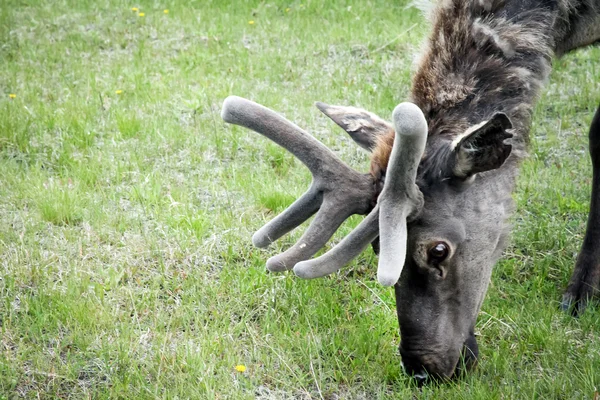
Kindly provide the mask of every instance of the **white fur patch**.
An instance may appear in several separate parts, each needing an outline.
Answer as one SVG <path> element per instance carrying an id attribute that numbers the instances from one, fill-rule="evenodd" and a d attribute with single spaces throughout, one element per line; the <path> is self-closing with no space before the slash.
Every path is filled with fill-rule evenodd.
<path id="1" fill-rule="evenodd" d="M 433 14 L 433 11 L 435 7 L 435 2 L 432 0 L 413 0 L 409 2 L 408 6 L 411 7 L 418 9 L 426 19 L 430 20 Z"/>
<path id="2" fill-rule="evenodd" d="M 422 372 L 414 374 L 414 377 L 420 380 L 425 380 L 429 377 L 428 376 L 427 372 L 423 371 Z"/>
<path id="3" fill-rule="evenodd" d="M 484 41 L 491 40 L 502 53 L 508 58 L 512 58 L 515 54 L 516 50 L 514 44 L 507 40 L 503 39 L 499 33 L 493 27 L 482 22 L 481 18 L 477 18 L 473 24 L 473 36 L 478 37 L 484 36 L 485 37 Z"/>
<path id="4" fill-rule="evenodd" d="M 463 139 L 482 127 L 490 121 L 486 120 L 478 124 L 472 126 L 466 130 L 461 134 L 454 138 L 451 144 L 451 147 L 453 151 L 458 145 L 462 139 Z"/>
<path id="5" fill-rule="evenodd" d="M 492 0 L 478 0 L 479 5 L 483 8 L 488 12 L 490 12 L 492 8 L 493 3 Z"/>
<path id="6" fill-rule="evenodd" d="M 513 67 L 511 70 L 518 78 L 524 81 L 529 81 L 531 76 L 534 75 L 532 71 L 526 68 L 520 67 Z"/>

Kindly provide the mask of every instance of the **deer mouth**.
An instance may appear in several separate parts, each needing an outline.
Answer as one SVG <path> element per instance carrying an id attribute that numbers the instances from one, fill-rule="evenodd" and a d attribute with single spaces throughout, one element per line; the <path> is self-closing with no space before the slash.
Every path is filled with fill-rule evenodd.
<path id="1" fill-rule="evenodd" d="M 463 344 L 458 361 L 450 361 L 453 357 L 442 355 L 435 353 L 425 353 L 406 350 L 400 347 L 400 351 L 402 358 L 402 365 L 405 372 L 416 380 L 418 385 L 421 386 L 430 382 L 441 382 L 458 379 L 464 376 L 467 372 L 472 370 L 477 365 L 478 355 L 478 346 L 474 334 L 470 334 L 468 338 Z"/>

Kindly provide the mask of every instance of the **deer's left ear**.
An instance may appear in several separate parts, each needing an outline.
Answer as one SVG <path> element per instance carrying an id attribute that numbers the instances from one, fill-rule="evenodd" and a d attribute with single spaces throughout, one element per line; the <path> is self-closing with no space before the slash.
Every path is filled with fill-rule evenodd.
<path id="1" fill-rule="evenodd" d="M 357 144 L 366 150 L 370 152 L 375 148 L 379 137 L 384 136 L 390 133 L 393 135 L 394 131 L 391 124 L 372 113 L 360 108 L 330 105 L 320 102 L 315 103 L 317 108 L 335 122 L 339 126 L 346 131 Z"/>
<path id="2" fill-rule="evenodd" d="M 512 148 L 510 144 L 505 143 L 506 139 L 512 138 L 513 135 L 506 130 L 512 129 L 512 123 L 506 114 L 502 113 L 496 113 L 490 119 L 472 127 L 454 140 L 452 144 L 454 157 L 453 174 L 459 178 L 467 178 L 477 173 L 491 170 L 499 168 L 510 155 Z"/>

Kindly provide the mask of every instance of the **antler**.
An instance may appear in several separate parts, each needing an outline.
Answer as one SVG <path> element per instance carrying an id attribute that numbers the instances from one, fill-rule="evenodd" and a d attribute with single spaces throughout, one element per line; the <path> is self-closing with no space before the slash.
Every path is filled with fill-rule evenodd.
<path id="1" fill-rule="evenodd" d="M 380 247 L 378 271 L 378 279 L 381 284 L 387 286 L 394 285 L 399 279 L 405 262 L 407 242 L 407 219 L 413 219 L 423 206 L 423 199 L 422 194 L 416 184 L 417 170 L 425 148 L 427 136 L 427 123 L 421 110 L 414 104 L 405 102 L 398 105 L 393 112 L 393 121 L 396 134 L 386 173 L 386 180 L 378 202 L 380 209 L 379 221 L 380 229 Z"/>
<path id="2" fill-rule="evenodd" d="M 423 206 L 422 194 L 416 183 L 417 170 L 425 148 L 428 130 L 425 118 L 421 110 L 414 104 L 406 102 L 398 105 L 393 112 L 394 127 L 396 134 L 388 165 L 384 187 L 378 199 L 378 204 L 353 232 L 329 252 L 315 259 L 298 263 L 294 269 L 298 275 L 304 277 L 297 270 L 301 269 L 313 277 L 325 275 L 335 271 L 361 253 L 365 248 L 364 240 L 369 239 L 367 244 L 378 236 L 380 237 L 379 263 L 377 276 L 380 283 L 385 286 L 393 286 L 399 279 L 405 262 L 407 242 L 407 222 L 415 218 Z"/>
<path id="3" fill-rule="evenodd" d="M 308 167 L 314 177 L 311 187 L 285 211 L 264 226 L 253 235 L 253 244 L 258 247 L 265 247 L 299 225 L 316 212 L 316 217 L 295 245 L 284 252 L 267 260 L 267 268 L 272 271 L 281 271 L 293 268 L 298 275 L 305 278 L 319 277 L 335 271 L 355 257 L 373 240 L 377 237 L 378 227 L 376 218 L 367 218 L 357 228 L 357 232 L 350 235 L 327 254 L 327 258 L 319 258 L 306 263 L 330 238 L 344 221 L 353 214 L 365 214 L 369 211 L 376 196 L 374 182 L 370 175 L 356 172 L 344 163 L 324 145 L 295 125 L 273 111 L 254 102 L 235 96 L 230 96 L 223 103 L 222 118 L 227 122 L 246 127 L 265 136 L 289 151 Z"/>
<path id="4" fill-rule="evenodd" d="M 329 239 L 346 218 L 354 214 L 366 214 L 372 207 L 373 201 L 377 195 L 373 179 L 369 174 L 358 173 L 346 165 L 326 147 L 306 132 L 273 111 L 258 104 L 235 96 L 230 96 L 223 103 L 222 117 L 225 121 L 249 128 L 267 137 L 291 152 L 307 166 L 313 175 L 313 181 L 310 189 L 281 214 L 268 223 L 253 235 L 253 243 L 259 247 L 265 247 L 303 222 L 316 212 L 316 216 L 299 241 L 286 251 L 269 259 L 266 267 L 272 271 L 281 271 L 293 268 L 297 275 L 304 278 L 316 278 L 335 272 L 358 255 L 380 234 L 379 230 L 381 224 L 381 243 L 378 279 L 381 284 L 392 287 L 399 279 L 406 256 L 407 228 L 407 219 L 414 218 L 422 206 L 422 195 L 415 183 L 418 166 L 423 153 L 427 135 L 427 125 L 423 114 L 415 104 L 402 103 L 393 111 L 396 138 L 388 166 L 387 177 L 378 204 L 355 229 L 330 251 L 317 258 L 308 261 Z"/>

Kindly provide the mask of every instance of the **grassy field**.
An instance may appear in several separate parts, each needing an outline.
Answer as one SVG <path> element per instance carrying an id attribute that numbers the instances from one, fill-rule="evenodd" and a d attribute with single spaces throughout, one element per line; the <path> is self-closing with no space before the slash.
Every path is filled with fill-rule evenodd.
<path id="1" fill-rule="evenodd" d="M 368 159 L 343 133 L 313 107 L 313 101 L 362 106 L 385 117 L 408 95 L 414 55 L 428 30 L 420 13 L 400 1 L 367 0 L 303 1 L 183 1 L 158 2 L 2 0 L 0 16 L 0 398 L 388 399 L 451 399 L 595 399 L 600 388 L 600 309 L 592 307 L 578 320 L 559 312 L 559 304 L 584 232 L 591 176 L 586 133 L 600 93 L 600 49 L 587 49 L 558 60 L 534 117 L 531 156 L 522 168 L 512 242 L 496 270 L 477 325 L 481 354 L 480 368 L 461 381 L 419 389 L 402 372 L 397 348 L 399 337 L 392 290 L 375 283 L 375 257 L 370 249 L 337 275 L 314 281 L 301 281 L 290 274 L 266 274 L 263 262 L 299 237 L 296 231 L 266 251 L 251 247 L 250 235 L 305 190 L 311 178 L 307 170 L 284 151 L 251 132 L 224 124 L 219 117 L 221 103 L 230 93 L 247 97 L 278 110 L 336 150 L 349 164 L 366 171 Z M 336 237 L 336 241 L 360 220 L 354 217 Z"/>

